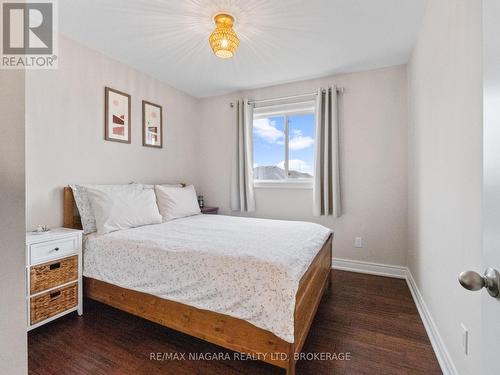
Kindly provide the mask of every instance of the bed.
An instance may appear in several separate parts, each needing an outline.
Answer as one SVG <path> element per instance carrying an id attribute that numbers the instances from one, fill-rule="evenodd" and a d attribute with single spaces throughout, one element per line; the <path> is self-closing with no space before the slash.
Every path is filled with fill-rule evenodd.
<path id="1" fill-rule="evenodd" d="M 115 232 L 100 236 L 88 234 L 84 241 L 84 292 L 87 297 L 168 327 L 235 351 L 252 355 L 257 355 L 259 359 L 285 369 L 289 375 L 295 373 L 295 354 L 301 350 L 323 294 L 329 283 L 331 260 L 332 234 L 327 229 L 320 230 L 316 224 L 296 222 L 286 222 L 212 215 L 197 215 L 169 222 Z M 81 228 L 71 188 L 64 188 L 64 227 Z"/>

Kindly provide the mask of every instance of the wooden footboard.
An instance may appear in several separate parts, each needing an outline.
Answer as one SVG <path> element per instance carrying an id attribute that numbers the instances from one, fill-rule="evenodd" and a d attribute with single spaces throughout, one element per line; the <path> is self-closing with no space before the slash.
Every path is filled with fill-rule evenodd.
<path id="1" fill-rule="evenodd" d="M 296 297 L 296 303 L 294 317 L 295 324 L 294 329 L 295 334 L 294 343 L 289 343 L 266 330 L 257 327 L 246 321 L 215 312 L 199 309 L 180 303 L 164 299 L 145 293 L 119 287 L 115 285 L 89 278 L 84 279 L 84 292 L 87 297 L 170 328 L 238 352 L 250 354 L 267 354 L 257 357 L 271 364 L 278 366 L 287 370 L 287 375 L 295 375 L 295 353 L 299 353 L 303 346 L 321 299 L 328 284 L 332 258 L 332 235 L 330 235 L 304 275 L 301 279 Z M 69 188 L 65 192 L 64 210 L 74 210 L 73 194 Z M 72 212 L 65 212 L 65 226 L 71 226 L 78 222 L 79 218 Z"/>
<path id="2" fill-rule="evenodd" d="M 294 352 L 298 353 L 302 348 L 324 292 L 328 285 L 330 272 L 332 263 L 332 236 L 330 236 L 301 280 L 297 294 L 296 299 L 294 322 L 294 331 L 295 335 L 294 346 Z"/>

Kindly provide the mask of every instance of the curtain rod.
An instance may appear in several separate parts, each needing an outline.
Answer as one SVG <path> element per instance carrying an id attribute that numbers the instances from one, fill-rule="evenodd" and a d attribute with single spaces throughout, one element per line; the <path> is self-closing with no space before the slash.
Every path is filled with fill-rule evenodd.
<path id="1" fill-rule="evenodd" d="M 284 100 L 300 98 L 302 97 L 315 96 L 317 95 L 317 92 L 313 92 L 311 93 L 307 93 L 295 95 L 281 97 L 269 99 L 253 100 L 248 101 L 248 104 L 254 104 L 270 102 Z M 336 88 L 338 93 L 344 93 L 344 89 L 343 87 L 340 87 Z M 234 107 L 234 103 L 230 101 L 230 108 Z M 322 92 L 326 92 L 326 90 L 322 90 Z"/>

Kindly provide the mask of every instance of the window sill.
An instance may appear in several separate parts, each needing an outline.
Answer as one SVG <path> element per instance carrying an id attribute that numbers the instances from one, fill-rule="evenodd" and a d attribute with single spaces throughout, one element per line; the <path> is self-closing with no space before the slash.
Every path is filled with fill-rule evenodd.
<path id="1" fill-rule="evenodd" d="M 254 188 L 261 189 L 268 189 L 266 188 L 273 189 L 313 189 L 313 181 L 293 181 L 265 180 L 260 180 L 258 181 L 254 181 Z"/>

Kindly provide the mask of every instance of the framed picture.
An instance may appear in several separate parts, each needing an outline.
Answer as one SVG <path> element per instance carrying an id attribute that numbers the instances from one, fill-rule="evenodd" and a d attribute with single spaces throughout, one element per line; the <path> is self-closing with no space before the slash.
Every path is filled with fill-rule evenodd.
<path id="1" fill-rule="evenodd" d="M 106 87 L 105 88 L 105 140 L 126 143 L 131 143 L 131 98 L 128 94 Z"/>
<path id="2" fill-rule="evenodd" d="M 162 148 L 163 140 L 162 117 L 162 106 L 142 100 L 142 113 L 143 135 L 143 146 L 151 147 Z"/>

